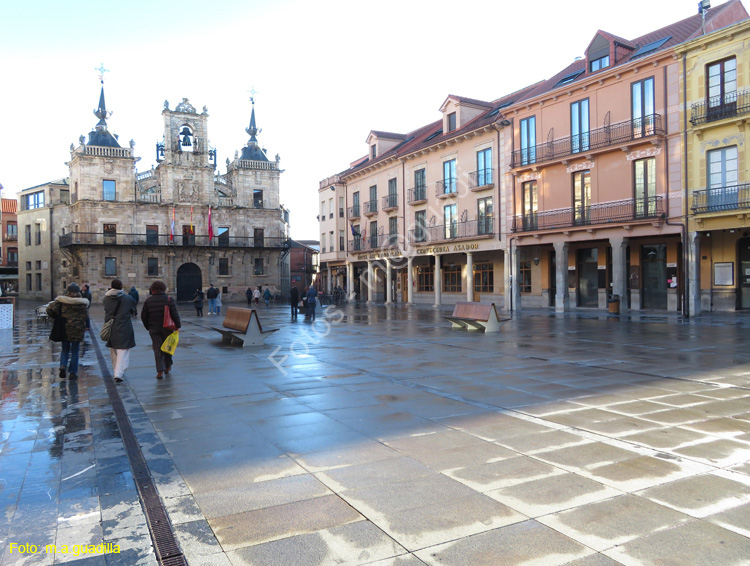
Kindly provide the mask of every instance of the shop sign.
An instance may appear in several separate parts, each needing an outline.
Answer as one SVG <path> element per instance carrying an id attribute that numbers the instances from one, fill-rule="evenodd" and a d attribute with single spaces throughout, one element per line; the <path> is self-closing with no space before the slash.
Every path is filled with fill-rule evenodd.
<path id="1" fill-rule="evenodd" d="M 461 244 L 438 246 L 417 249 L 417 255 L 435 255 L 443 253 L 461 252 L 468 251 L 475 251 L 479 249 L 479 244 L 474 243 L 472 244 Z"/>

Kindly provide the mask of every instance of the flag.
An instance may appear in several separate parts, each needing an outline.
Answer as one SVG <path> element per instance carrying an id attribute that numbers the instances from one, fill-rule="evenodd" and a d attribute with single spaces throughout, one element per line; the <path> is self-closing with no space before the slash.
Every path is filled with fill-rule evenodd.
<path id="1" fill-rule="evenodd" d="M 193 208 L 191 205 L 191 215 L 190 234 L 193 235 L 194 235 L 193 216 Z"/>
<path id="2" fill-rule="evenodd" d="M 352 231 L 352 235 L 355 239 L 357 236 L 357 234 L 354 227 L 352 223 L 350 223 L 351 233 Z"/>
<path id="3" fill-rule="evenodd" d="M 208 217 L 208 234 L 209 242 L 213 237 L 213 229 L 211 215 L 211 206 L 209 206 Z"/>
<path id="4" fill-rule="evenodd" d="M 174 235 L 175 215 L 175 210 L 173 206 L 173 212 L 171 224 L 170 235 L 170 241 L 174 241 Z"/>

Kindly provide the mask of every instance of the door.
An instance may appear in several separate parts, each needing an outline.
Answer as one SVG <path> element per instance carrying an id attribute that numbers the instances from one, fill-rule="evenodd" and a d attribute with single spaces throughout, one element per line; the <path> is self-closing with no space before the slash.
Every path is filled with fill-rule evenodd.
<path id="1" fill-rule="evenodd" d="M 408 302 L 408 276 L 407 269 L 400 270 L 401 288 L 401 292 L 402 300 L 403 304 Z"/>
<path id="2" fill-rule="evenodd" d="M 201 269 L 195 264 L 191 263 L 187 263 L 179 266 L 177 273 L 177 290 L 176 288 L 177 301 L 191 301 L 197 288 L 202 288 L 202 282 Z"/>
<path id="3" fill-rule="evenodd" d="M 587 248 L 577 250 L 578 266 L 577 264 L 578 283 L 577 298 L 579 307 L 594 308 L 598 308 L 598 248 Z"/>
<path id="4" fill-rule="evenodd" d="M 667 306 L 667 280 L 666 257 L 666 244 L 653 244 L 642 246 L 642 274 L 643 308 L 648 309 L 655 309 L 666 310 Z"/>
<path id="5" fill-rule="evenodd" d="M 548 307 L 554 307 L 556 303 L 556 295 L 557 291 L 556 286 L 556 252 L 553 250 L 549 252 L 549 270 L 548 274 L 549 278 L 549 301 Z"/>
<path id="6" fill-rule="evenodd" d="M 738 263 L 740 270 L 739 274 L 738 299 L 738 305 L 740 309 L 750 309 L 750 238 L 741 238 L 738 243 Z"/>

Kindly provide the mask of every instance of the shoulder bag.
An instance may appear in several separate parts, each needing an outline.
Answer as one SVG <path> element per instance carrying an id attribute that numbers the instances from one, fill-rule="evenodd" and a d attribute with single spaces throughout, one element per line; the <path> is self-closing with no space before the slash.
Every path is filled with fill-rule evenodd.
<path id="1" fill-rule="evenodd" d="M 100 332 L 100 337 L 104 342 L 109 341 L 114 323 L 119 307 L 121 303 L 121 299 L 120 299 L 114 312 L 112 318 L 104 323 Z"/>
<path id="2" fill-rule="evenodd" d="M 172 302 L 170 297 L 166 306 L 165 304 L 164 311 L 163 326 L 164 328 L 172 331 L 176 331 L 177 327 L 171 316 L 170 309 Z"/>
<path id="3" fill-rule="evenodd" d="M 53 321 L 53 325 L 50 334 L 49 339 L 54 342 L 61 342 L 66 340 L 65 322 L 65 318 L 61 315 L 61 309 L 57 309 L 57 313 L 54 317 Z"/>

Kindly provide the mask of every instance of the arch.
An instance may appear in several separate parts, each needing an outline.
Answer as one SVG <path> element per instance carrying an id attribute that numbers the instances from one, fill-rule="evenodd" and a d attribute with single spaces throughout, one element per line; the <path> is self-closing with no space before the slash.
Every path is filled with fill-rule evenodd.
<path id="1" fill-rule="evenodd" d="M 202 275 L 200 267 L 193 263 L 185 263 L 179 267 L 177 271 L 176 288 L 177 301 L 191 301 L 197 288 L 202 288 Z"/>

